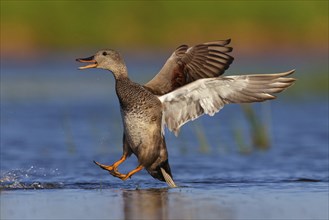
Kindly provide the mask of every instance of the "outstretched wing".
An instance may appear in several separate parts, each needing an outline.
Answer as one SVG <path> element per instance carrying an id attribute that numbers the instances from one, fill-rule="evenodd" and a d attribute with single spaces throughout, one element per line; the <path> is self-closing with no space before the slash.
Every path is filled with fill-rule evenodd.
<path id="1" fill-rule="evenodd" d="M 215 77 L 223 74 L 232 62 L 234 58 L 226 54 L 232 51 L 232 48 L 227 46 L 230 42 L 230 39 L 226 40 L 222 40 L 200 44 L 189 48 L 187 45 L 182 45 L 178 47 L 166 62 L 158 74 L 150 81 L 143 86 L 156 95 L 163 95 L 172 91 L 180 87 L 198 79 Z"/>
<path id="2" fill-rule="evenodd" d="M 276 98 L 272 93 L 278 93 L 292 85 L 295 79 L 286 77 L 294 72 L 294 70 L 282 73 L 270 74 L 247 75 L 231 76 L 201 79 L 182 87 L 174 91 L 159 97 L 159 98 L 163 105 L 163 126 L 166 125 L 170 131 L 173 131 L 177 135 L 181 126 L 191 120 L 193 120 L 204 114 L 213 115 L 223 108 L 224 104 L 235 103 L 243 103 L 260 102 Z"/>

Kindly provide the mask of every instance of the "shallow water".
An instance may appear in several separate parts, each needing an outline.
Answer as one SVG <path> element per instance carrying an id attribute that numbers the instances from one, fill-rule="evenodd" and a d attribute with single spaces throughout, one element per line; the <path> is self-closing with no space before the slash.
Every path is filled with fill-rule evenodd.
<path id="1" fill-rule="evenodd" d="M 328 216 L 327 210 L 328 200 L 328 193 L 323 193 L 316 191 L 301 191 L 291 190 L 295 186 L 287 187 L 283 189 L 270 189 L 264 186 L 240 187 L 234 187 L 222 185 L 218 185 L 218 189 L 198 188 L 189 188 L 169 189 L 165 188 L 131 189 L 76 190 L 72 189 L 37 191 L 6 191 L 1 193 L 1 215 L 2 219 L 326 219 Z M 205 183 L 203 187 L 208 186 Z"/>
<path id="2" fill-rule="evenodd" d="M 94 74 L 88 72 L 68 71 L 65 65 L 59 69 L 54 68 L 43 75 L 44 67 L 15 67 L 8 65 L 6 69 L 1 71 L 1 168 L 0 178 L 1 219 L 56 219 L 60 218 L 73 219 L 129 219 L 133 218 L 190 219 L 214 219 L 223 218 L 244 219 L 285 218 L 324 219 L 328 217 L 328 100 L 324 97 L 308 97 L 300 101 L 288 99 L 283 93 L 278 100 L 253 106 L 269 132 L 271 148 L 259 151 L 252 143 L 249 125 L 239 105 L 228 105 L 218 114 L 213 117 L 204 117 L 183 127 L 178 138 L 166 131 L 169 159 L 175 181 L 180 187 L 176 189 L 168 189 L 164 183 L 155 180 L 144 171 L 138 173 L 125 182 L 114 178 L 93 164 L 93 160 L 110 164 L 120 158 L 122 130 L 119 108 L 114 92 L 112 76 L 98 71 Z M 138 164 L 133 155 L 119 169 L 126 173 Z M 238 141 L 237 132 L 242 136 Z"/>

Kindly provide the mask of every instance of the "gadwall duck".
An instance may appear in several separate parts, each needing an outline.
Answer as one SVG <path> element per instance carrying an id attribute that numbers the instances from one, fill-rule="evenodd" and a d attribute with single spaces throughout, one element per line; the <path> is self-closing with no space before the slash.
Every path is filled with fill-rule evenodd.
<path id="1" fill-rule="evenodd" d="M 177 135 L 181 126 L 189 121 L 197 118 L 204 114 L 213 115 L 221 109 L 225 104 L 234 103 L 243 103 L 260 102 L 276 98 L 272 93 L 278 93 L 292 85 L 295 79 L 286 77 L 294 72 L 293 70 L 287 72 L 272 74 L 221 76 L 233 61 L 233 57 L 227 54 L 233 50 L 228 45 L 231 40 L 222 40 L 200 44 L 192 47 L 184 45 L 178 47 L 168 59 L 158 74 L 150 81 L 144 85 L 140 85 L 131 81 L 128 76 L 127 68 L 121 55 L 116 51 L 109 49 L 100 51 L 91 57 L 76 59 L 80 62 L 91 63 L 78 69 L 97 68 L 108 70 L 113 73 L 115 80 L 115 88 L 120 104 L 124 128 L 123 137 L 123 155 L 119 160 L 111 165 L 104 165 L 94 161 L 100 168 L 108 171 L 112 175 L 122 180 L 126 180 L 136 173 L 145 168 L 152 177 L 165 182 L 171 187 L 175 187 L 169 163 L 164 134 L 164 126 Z M 118 166 L 133 153 L 137 156 L 139 165 L 127 174 L 123 174 L 118 171 Z"/>

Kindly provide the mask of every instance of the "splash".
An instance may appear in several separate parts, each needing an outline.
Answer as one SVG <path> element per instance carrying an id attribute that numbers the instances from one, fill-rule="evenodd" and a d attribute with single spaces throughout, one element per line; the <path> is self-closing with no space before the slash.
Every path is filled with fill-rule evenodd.
<path id="1" fill-rule="evenodd" d="M 0 190 L 11 189 L 48 189 L 61 188 L 64 184 L 60 182 L 53 183 L 55 182 L 44 182 L 43 180 L 48 177 L 49 179 L 53 179 L 54 177 L 59 176 L 60 173 L 58 169 L 51 169 L 39 168 L 32 166 L 26 170 L 22 169 L 18 169 L 12 170 L 0 174 Z"/>

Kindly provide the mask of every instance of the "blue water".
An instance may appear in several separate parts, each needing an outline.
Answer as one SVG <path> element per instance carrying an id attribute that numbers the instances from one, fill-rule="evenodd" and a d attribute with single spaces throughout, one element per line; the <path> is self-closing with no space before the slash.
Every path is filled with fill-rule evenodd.
<path id="1" fill-rule="evenodd" d="M 110 74 L 100 70 L 79 71 L 70 63 L 60 63 L 60 68 L 48 60 L 44 63 L 15 65 L 9 62 L 1 66 L 1 158 L 0 188 L 3 193 L 9 190 L 32 189 L 67 190 L 120 190 L 119 198 L 126 199 L 130 191 L 139 190 L 159 189 L 158 194 L 166 190 L 166 197 L 180 192 L 188 197 L 200 198 L 188 190 L 207 195 L 220 194 L 219 189 L 228 194 L 232 191 L 255 193 L 260 191 L 264 193 L 278 191 L 285 193 L 319 193 L 322 199 L 328 195 L 328 103 L 327 96 L 303 94 L 296 98 L 288 95 L 289 89 L 276 100 L 252 106 L 260 122 L 264 124 L 269 136 L 269 147 L 263 151 L 253 145 L 251 137 L 252 132 L 241 107 L 237 105 L 228 105 L 213 117 L 205 116 L 183 127 L 178 138 L 166 130 L 167 145 L 169 152 L 169 160 L 175 181 L 181 187 L 181 191 L 168 191 L 165 183 L 155 180 L 144 171 L 136 174 L 130 179 L 124 182 L 111 176 L 93 164 L 93 160 L 109 165 L 120 158 L 122 142 L 122 128 L 118 102 L 114 90 L 114 80 Z M 136 73 L 131 77 L 140 82 L 144 82 L 151 77 L 156 67 L 130 66 Z M 133 169 L 138 163 L 133 155 L 119 168 L 123 173 Z M 324 216 L 328 216 L 324 209 Z M 147 73 L 139 76 L 143 72 Z"/>

